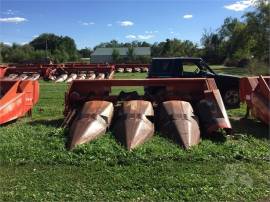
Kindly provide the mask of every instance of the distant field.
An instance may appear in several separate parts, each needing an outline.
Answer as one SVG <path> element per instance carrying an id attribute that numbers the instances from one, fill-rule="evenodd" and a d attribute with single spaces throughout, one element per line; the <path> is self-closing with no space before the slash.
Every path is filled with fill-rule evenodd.
<path id="1" fill-rule="evenodd" d="M 228 111 L 234 130 L 234 136 L 226 136 L 208 139 L 204 138 L 200 144 L 187 151 L 180 148 L 174 143 L 158 134 L 145 144 L 131 152 L 127 151 L 115 141 L 113 134 L 109 133 L 93 142 L 80 146 L 71 152 L 65 149 L 68 131 L 58 127 L 63 120 L 64 93 L 67 88 L 67 84 L 57 84 L 40 81 L 40 100 L 34 109 L 32 119 L 24 118 L 0 128 L 0 201 L 74 201 L 103 201 L 107 200 L 156 201 L 262 201 L 270 201 L 270 157 L 270 144 L 268 127 L 254 119 L 241 120 L 245 113 L 245 105 L 238 109 Z M 243 69 L 234 69 L 217 66 L 213 68 L 218 72 L 246 75 Z M 115 78 L 144 78 L 147 74 L 139 73 L 115 74 Z M 114 93 L 118 93 L 121 89 L 114 89 Z M 136 88 L 128 90 L 139 90 Z"/>

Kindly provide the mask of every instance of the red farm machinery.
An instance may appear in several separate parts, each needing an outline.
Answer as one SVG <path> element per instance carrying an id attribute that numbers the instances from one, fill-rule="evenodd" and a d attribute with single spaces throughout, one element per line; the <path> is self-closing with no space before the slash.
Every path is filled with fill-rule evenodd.
<path id="1" fill-rule="evenodd" d="M 241 101 L 246 103 L 247 105 L 247 112 L 246 117 L 248 116 L 250 111 L 253 116 L 266 124 L 270 125 L 270 76 L 261 76 L 257 77 L 247 77 L 241 78 L 240 83 L 240 97 Z"/>
<path id="2" fill-rule="evenodd" d="M 163 134 L 174 140 L 184 148 L 188 148 L 199 143 L 202 134 L 214 135 L 215 132 L 222 129 L 230 131 L 231 127 L 222 99 L 213 79 L 198 78 L 194 79 L 180 78 L 182 79 L 154 79 L 132 80 L 74 80 L 70 85 L 65 97 L 65 111 L 64 109 L 65 120 L 63 125 L 70 127 L 68 148 L 72 149 L 78 145 L 92 141 L 105 133 L 108 128 L 111 128 L 117 140 L 129 150 L 135 148 L 153 136 L 155 131 L 159 131 Z M 157 87 L 161 90 L 154 94 L 148 94 L 146 90 L 142 96 L 135 92 L 124 92 L 114 95 L 112 92 L 112 88 L 126 86 Z"/>
<path id="3" fill-rule="evenodd" d="M 151 64 L 115 64 L 116 72 L 125 72 L 129 73 L 134 72 L 148 72 L 149 70 L 149 65 Z"/>
<path id="4" fill-rule="evenodd" d="M 26 79 L 35 80 L 41 77 L 46 80 L 52 80 L 56 82 L 62 82 L 66 81 L 68 83 L 75 79 L 81 80 L 88 79 L 92 80 L 93 79 L 111 79 L 115 71 L 118 72 L 148 72 L 149 64 L 94 64 L 72 63 L 67 63 L 65 64 L 10 64 L 6 66 L 0 66 L 0 78 L 4 78 L 9 80 L 12 79 L 20 79 L 24 80 Z"/>
<path id="5" fill-rule="evenodd" d="M 34 80 L 39 79 L 40 76 L 46 80 L 52 80 L 56 82 L 70 82 L 74 79 L 105 79 L 112 78 L 114 73 L 114 69 L 115 69 L 113 65 L 85 64 L 86 65 L 80 64 L 75 65 L 71 64 L 66 64 L 38 65 L 34 65 L 30 64 L 28 65 L 10 65 L 7 67 L 0 67 L 0 78 L 11 80 L 15 79 L 26 80 L 24 79 Z"/>
<path id="6" fill-rule="evenodd" d="M 39 85 L 38 81 L 32 80 L 0 80 L 0 125 L 16 119 L 25 116 L 26 114 L 30 115 L 33 107 L 37 102 L 39 98 Z"/>

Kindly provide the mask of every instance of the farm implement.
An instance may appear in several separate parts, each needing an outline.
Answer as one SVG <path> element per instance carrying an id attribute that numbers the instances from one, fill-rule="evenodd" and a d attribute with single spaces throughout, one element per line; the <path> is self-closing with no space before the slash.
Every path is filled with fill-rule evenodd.
<path id="1" fill-rule="evenodd" d="M 90 79 L 90 80 L 95 79 L 111 79 L 113 76 L 115 71 L 118 72 L 148 72 L 149 64 L 94 64 L 72 63 L 67 63 L 63 64 L 10 64 L 6 66 L 0 66 L 0 78 L 9 79 L 7 80 L 16 79 L 20 79 L 24 80 L 25 79 L 36 80 L 41 77 L 46 80 L 51 80 L 57 82 L 64 82 L 64 81 L 68 83 L 75 79 L 81 80 Z"/>
<path id="2" fill-rule="evenodd" d="M 48 71 L 49 67 L 37 66 L 30 66 L 25 65 L 27 66 L 9 66 L 2 70 L 2 72 L 4 73 L 0 74 L 0 78 L 1 78 L 5 80 L 18 80 L 16 79 L 23 80 L 37 80 L 41 77 L 43 77 L 45 78 L 48 73 Z"/>
<path id="3" fill-rule="evenodd" d="M 117 140 L 129 150 L 133 149 L 142 144 L 153 136 L 155 131 L 159 131 L 173 140 L 183 147 L 188 148 L 199 143 L 202 134 L 214 135 L 220 128 L 230 132 L 231 126 L 220 93 L 216 86 L 214 79 L 198 78 L 187 79 L 187 78 L 175 79 L 155 79 L 133 80 L 75 80 L 70 84 L 68 92 L 65 95 L 65 108 L 64 112 L 65 118 L 63 126 L 70 126 L 68 149 L 72 149 L 78 145 L 89 142 L 103 135 L 110 128 L 111 128 Z M 160 90 L 154 94 L 151 94 L 146 91 L 142 96 L 134 92 L 122 92 L 116 95 L 112 94 L 112 88 L 126 86 L 156 87 Z"/>
<path id="4" fill-rule="evenodd" d="M 129 73 L 134 72 L 148 72 L 149 68 L 149 64 L 115 64 L 114 67 L 115 65 L 116 72 L 125 72 Z"/>
<path id="5" fill-rule="evenodd" d="M 110 79 L 113 77 L 114 73 L 114 66 L 108 66 L 102 65 L 100 66 L 85 66 L 65 67 L 60 67 L 53 69 L 49 70 L 47 74 L 47 78 L 56 82 L 63 82 L 65 81 L 69 83 L 70 82 L 75 79 L 81 80 L 106 79 Z"/>
<path id="6" fill-rule="evenodd" d="M 38 81 L 30 80 L 0 80 L 0 125 L 24 116 L 27 114 L 31 115 L 31 111 L 33 107 L 37 102 L 39 98 L 39 86 Z"/>
<path id="7" fill-rule="evenodd" d="M 63 64 L 43 65 L 34 65 L 28 64 L 30 65 L 9 65 L 8 67 L 0 69 L 0 78 L 11 80 L 18 79 L 23 80 L 28 79 L 33 80 L 37 80 L 40 76 L 46 80 L 52 80 L 56 82 L 70 82 L 74 79 L 105 79 L 112 78 L 114 73 L 114 66 L 106 65 L 96 65 L 92 64 L 80 65 Z"/>
<path id="8" fill-rule="evenodd" d="M 242 102 L 246 102 L 247 106 L 247 111 L 246 116 L 247 118 L 251 109 L 251 114 L 256 118 L 267 124 L 270 124 L 270 76 L 260 76 L 258 77 L 245 77 L 240 79 L 240 98 Z"/>

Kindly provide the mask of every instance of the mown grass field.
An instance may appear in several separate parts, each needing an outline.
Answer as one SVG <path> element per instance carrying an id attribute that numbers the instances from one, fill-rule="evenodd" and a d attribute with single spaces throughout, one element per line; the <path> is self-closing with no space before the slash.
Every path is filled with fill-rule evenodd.
<path id="1" fill-rule="evenodd" d="M 0 127 L 0 201 L 87 201 L 103 201 L 107 200 L 114 201 L 177 201 L 270 201 L 270 156 L 268 127 L 253 119 L 244 120 L 240 119 L 245 113 L 245 105 L 238 109 L 228 111 L 234 130 L 234 135 L 221 138 L 209 139 L 203 139 L 200 144 L 187 151 L 183 150 L 168 139 L 157 134 L 149 141 L 134 151 L 129 152 L 116 142 L 113 134 L 109 133 L 95 141 L 81 146 L 72 151 L 67 151 L 65 147 L 67 130 L 59 128 L 63 118 L 64 93 L 67 87 L 65 84 L 56 84 L 40 81 L 40 102 L 35 106 L 32 119 L 24 118 Z M 228 69 L 220 67 L 214 67 L 220 72 L 241 74 L 246 74 L 243 69 Z M 117 74 L 115 78 L 144 78 L 145 74 Z M 115 93 L 121 89 L 114 89 Z"/>

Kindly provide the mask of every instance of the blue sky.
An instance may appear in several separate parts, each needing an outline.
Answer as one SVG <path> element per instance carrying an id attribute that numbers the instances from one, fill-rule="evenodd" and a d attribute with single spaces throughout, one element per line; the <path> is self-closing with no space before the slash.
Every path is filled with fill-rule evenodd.
<path id="1" fill-rule="evenodd" d="M 209 30 L 215 30 L 222 24 L 224 19 L 230 16 L 240 18 L 244 12 L 254 9 L 254 0 L 161 0 L 157 1 L 153 0 L 141 0 L 137 1 L 133 0 L 102 0 L 98 1 L 74 0 L 60 0 L 56 1 L 48 0 L 27 0 L 29 1 L 21 0 L 1 0 L 0 5 L 0 41 L 7 44 L 15 42 L 21 44 L 29 42 L 35 37 L 44 32 L 70 36 L 75 40 L 78 48 L 89 47 L 93 47 L 99 43 L 109 41 L 113 39 L 123 42 L 127 42 L 135 40 L 146 41 L 150 43 L 162 41 L 168 38 L 176 38 L 184 40 L 190 40 L 199 44 L 204 29 Z"/>

